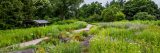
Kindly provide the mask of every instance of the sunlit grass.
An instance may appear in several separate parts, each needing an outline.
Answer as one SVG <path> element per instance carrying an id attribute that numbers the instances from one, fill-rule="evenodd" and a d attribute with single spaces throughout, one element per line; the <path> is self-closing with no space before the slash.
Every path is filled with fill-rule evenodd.
<path id="1" fill-rule="evenodd" d="M 160 22 L 158 21 L 130 21 L 132 22 L 126 21 L 122 21 L 120 22 L 101 23 L 93 23 L 99 27 L 93 27 L 90 32 L 90 33 L 96 35 L 92 39 L 90 43 L 90 49 L 89 47 L 90 53 L 155 53 L 160 52 L 160 47 L 159 45 L 160 41 L 159 37 L 160 39 L 160 29 L 159 24 Z"/>
<path id="2" fill-rule="evenodd" d="M 71 24 L 56 25 L 44 27 L 35 28 L 25 29 L 17 29 L 14 31 L 15 30 L 1 31 L 0 33 L 3 33 L 4 31 L 4 35 L 8 33 L 7 37 L 1 35 L 0 39 L 5 40 L 5 41 L 0 42 L 0 43 L 4 43 L 0 45 L 2 45 L 10 43 L 12 43 L 10 44 L 22 42 L 27 40 L 31 40 L 35 38 L 38 38 L 48 36 L 52 37 L 51 39 L 47 40 L 36 46 L 34 46 L 37 50 L 35 51 L 40 52 L 42 49 L 42 52 L 57 53 L 81 53 L 83 49 L 82 48 L 81 41 L 82 43 L 85 39 L 87 37 L 90 35 L 94 36 L 92 37 L 89 43 L 89 47 L 87 48 L 86 49 L 88 53 L 159 53 L 160 51 L 160 45 L 159 47 L 160 41 L 160 32 L 159 21 L 118 21 L 116 22 L 112 22 L 106 23 L 108 22 L 100 23 L 94 23 L 94 26 L 89 30 L 91 31 L 87 32 L 83 31 L 79 33 L 75 33 L 71 31 L 80 28 L 82 28 L 86 26 L 86 23 L 82 22 L 71 23 Z M 60 36 L 63 38 L 68 38 L 70 39 L 66 42 L 60 41 L 59 36 Z M 13 38 L 11 41 L 11 39 L 7 40 L 6 38 Z M 21 39 L 16 39 L 16 37 L 19 38 Z M 6 42 L 6 41 L 10 41 L 11 42 Z M 25 31 L 28 30 L 28 32 Z M 17 32 L 17 33 L 15 32 L 16 30 Z M 33 35 L 28 35 L 31 34 Z M 15 37 L 15 41 L 14 39 Z M 19 33 L 20 32 L 22 33 Z M 13 34 L 13 37 L 12 36 Z M 20 36 L 21 35 L 23 36 Z M 2 38 L 3 37 L 5 38 Z M 19 41 L 16 41 L 17 40 Z"/>
<path id="3" fill-rule="evenodd" d="M 3 47 L 11 45 L 20 43 L 35 39 L 40 38 L 47 36 L 52 37 L 57 37 L 59 35 L 60 31 L 66 31 L 64 30 L 69 31 L 76 29 L 85 27 L 87 24 L 88 23 L 77 21 L 79 22 L 70 23 L 72 24 L 58 25 L 54 25 L 42 27 L 34 28 L 22 29 L 8 30 L 0 31 L 1 35 L 0 33 L 0 48 Z"/>

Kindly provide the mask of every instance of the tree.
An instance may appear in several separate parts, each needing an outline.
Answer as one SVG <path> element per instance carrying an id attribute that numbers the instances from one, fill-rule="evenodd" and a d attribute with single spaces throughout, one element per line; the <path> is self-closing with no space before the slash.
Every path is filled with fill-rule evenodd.
<path id="1" fill-rule="evenodd" d="M 149 0 L 129 0 L 129 1 L 125 3 L 124 10 L 123 12 L 127 15 L 127 19 L 129 20 L 133 20 L 133 18 L 132 17 L 139 12 L 148 12 L 150 14 L 155 15 L 157 10 L 158 10 L 158 7 L 153 1 Z"/>
<path id="2" fill-rule="evenodd" d="M 95 22 L 102 21 L 102 17 L 101 16 L 97 14 L 94 14 L 90 16 L 84 21 L 91 22 Z"/>
<path id="3" fill-rule="evenodd" d="M 34 6 L 36 7 L 35 16 L 38 16 L 38 19 L 46 19 L 47 16 L 48 18 L 53 16 L 54 14 L 54 12 L 56 8 L 56 6 L 54 5 L 55 3 L 51 2 L 55 0 L 50 1 L 52 0 L 38 0 L 37 2 L 36 0 Z"/>
<path id="4" fill-rule="evenodd" d="M 55 0 L 56 2 L 55 6 L 56 5 L 58 7 L 56 11 L 56 15 L 57 15 L 63 19 L 65 19 L 73 16 L 70 15 L 76 16 L 75 15 L 79 12 L 76 12 L 79 6 L 83 1 L 84 0 Z"/>
<path id="5" fill-rule="evenodd" d="M 111 4 L 107 1 L 106 5 L 105 3 L 105 8 L 109 7 L 110 5 Z"/>
<path id="6" fill-rule="evenodd" d="M 97 14 L 100 15 L 102 10 L 105 8 L 100 4 L 102 3 L 97 2 L 93 2 L 90 4 L 85 4 L 79 9 L 80 13 L 80 16 L 84 17 L 85 18 L 86 18 L 93 15 L 93 14 Z"/>
<path id="7" fill-rule="evenodd" d="M 69 18 L 73 16 L 77 16 L 78 10 L 78 8 L 81 2 L 83 2 L 83 0 L 0 0 L 0 29 L 7 29 L 16 28 L 23 27 L 23 24 L 22 24 L 24 20 L 42 19 L 48 19 L 53 20 L 55 19 L 50 17 L 60 17 L 64 19 Z"/>
<path id="8" fill-rule="evenodd" d="M 19 24 L 21 24 L 24 17 L 23 14 L 22 10 L 24 5 L 21 1 L 17 0 L 12 1 L 14 0 L 3 0 L 5 1 L 1 1 L 0 4 L 0 13 L 1 11 L 0 16 L 0 27 L 3 27 L 1 28 L 0 29 L 1 29 L 15 28 L 16 27 L 21 25 Z"/>
<path id="9" fill-rule="evenodd" d="M 125 18 L 125 16 L 120 9 L 121 9 L 119 5 L 113 5 L 103 10 L 101 15 L 103 19 L 103 21 L 111 22 L 112 21 L 118 21 L 126 19 Z"/>
<path id="10" fill-rule="evenodd" d="M 119 5 L 122 7 L 123 7 L 126 1 L 127 0 L 112 0 L 110 3 L 110 5 L 116 5 L 114 4 Z"/>
<path id="11" fill-rule="evenodd" d="M 123 12 L 119 11 L 121 12 L 117 12 L 115 15 L 115 17 L 116 21 L 120 21 L 125 19 L 126 16 Z"/>
<path id="12" fill-rule="evenodd" d="M 157 18 L 153 15 L 151 15 L 146 12 L 140 12 L 135 15 L 133 17 L 134 20 L 155 20 Z"/>
<path id="13" fill-rule="evenodd" d="M 155 15 L 157 18 L 155 19 L 160 20 L 160 8 L 156 11 Z"/>
<path id="14" fill-rule="evenodd" d="M 34 18 L 34 16 L 36 8 L 34 5 L 34 1 L 32 0 L 21 0 L 20 3 L 21 1 L 24 5 L 22 11 L 24 12 L 21 14 L 24 14 L 24 19 L 26 20 L 30 20 Z"/>
<path id="15" fill-rule="evenodd" d="M 122 6 L 123 7 L 126 1 L 127 0 L 118 0 L 118 1 L 121 7 Z"/>

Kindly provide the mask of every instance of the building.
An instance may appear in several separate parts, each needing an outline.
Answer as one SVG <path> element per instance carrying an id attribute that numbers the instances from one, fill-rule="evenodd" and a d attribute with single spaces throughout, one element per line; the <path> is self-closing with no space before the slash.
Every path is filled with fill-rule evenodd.
<path id="1" fill-rule="evenodd" d="M 26 20 L 24 21 L 23 22 L 23 23 L 25 27 L 38 26 L 45 26 L 50 22 L 46 20 Z"/>
<path id="2" fill-rule="evenodd" d="M 33 22 L 34 22 L 36 26 L 46 26 L 49 22 L 46 20 L 33 20 Z"/>

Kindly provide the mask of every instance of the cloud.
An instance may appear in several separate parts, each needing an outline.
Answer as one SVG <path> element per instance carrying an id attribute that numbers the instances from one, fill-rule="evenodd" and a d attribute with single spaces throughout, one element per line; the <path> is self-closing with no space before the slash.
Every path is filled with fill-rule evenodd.
<path id="1" fill-rule="evenodd" d="M 160 8 L 160 0 L 152 0 L 155 1 L 155 2 Z"/>

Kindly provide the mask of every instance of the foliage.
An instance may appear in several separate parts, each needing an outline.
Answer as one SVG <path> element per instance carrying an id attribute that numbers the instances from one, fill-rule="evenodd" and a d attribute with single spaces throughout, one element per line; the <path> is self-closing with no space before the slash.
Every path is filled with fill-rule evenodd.
<path id="1" fill-rule="evenodd" d="M 0 11 L 3 13 L 0 13 L 0 15 L 1 19 L 0 17 L 1 24 L 0 22 L 1 26 L 2 27 L 4 28 L 0 28 L 1 29 L 11 28 L 12 27 L 13 28 L 17 26 L 21 26 L 18 24 L 21 24 L 21 20 L 25 19 L 24 18 L 23 13 L 22 15 L 22 10 L 24 9 L 22 9 L 24 4 L 18 0 L 10 1 L 6 1 L 8 0 L 0 2 L 1 4 L 0 5 L 1 7 Z"/>
<path id="2" fill-rule="evenodd" d="M 149 0 L 130 0 L 126 2 L 124 8 L 124 12 L 123 10 L 124 14 L 126 14 L 128 20 L 133 20 L 133 18 L 132 17 L 139 12 L 146 12 L 153 15 L 157 17 L 157 15 L 155 15 L 158 11 L 157 12 L 158 8 L 157 4 L 154 3 L 156 2 Z"/>
<path id="3" fill-rule="evenodd" d="M 120 21 L 125 19 L 125 14 L 122 13 L 124 12 L 117 12 L 115 16 L 116 20 L 116 21 Z"/>
<path id="4" fill-rule="evenodd" d="M 99 15 L 101 14 L 101 11 L 105 8 L 100 4 L 102 3 L 97 2 L 93 2 L 90 4 L 85 4 L 82 6 L 81 7 L 79 10 L 79 14 L 81 14 L 79 16 L 87 19 L 88 17 L 96 14 Z"/>
<path id="5" fill-rule="evenodd" d="M 21 50 L 31 48 L 35 48 L 37 53 L 156 53 L 160 52 L 160 45 L 159 47 L 160 39 L 160 26 L 160 20 L 159 22 L 160 16 L 160 7 L 158 10 L 158 6 L 151 0 L 127 0 L 129 1 L 121 0 L 113 0 L 109 3 L 107 3 L 105 7 L 101 3 L 97 2 L 93 2 L 90 4 L 86 4 L 82 5 L 84 0 L 0 0 L 0 53 L 6 53 L 2 51 L 4 51 L 8 52 L 17 50 Z M 41 27 L 36 27 L 21 29 L 15 29 L 24 27 L 23 22 L 25 20 L 48 20 L 51 24 L 52 25 Z M 49 39 L 41 42 L 40 44 L 27 47 L 23 48 L 19 48 L 17 44 L 25 42 L 36 39 L 42 38 L 44 37 L 49 37 Z M 93 23 L 93 27 L 88 31 L 75 32 L 72 30 L 74 30 L 86 27 L 87 23 L 83 21 L 92 22 L 104 22 L 102 23 Z M 135 20 L 133 21 L 127 21 L 129 20 Z M 6 29 L 10 29 L 11 30 L 6 30 Z M 82 20 L 82 21 L 78 21 L 78 20 Z M 120 21 L 123 20 L 125 21 Z"/>
<path id="6" fill-rule="evenodd" d="M 57 9 L 55 4 L 56 3 L 52 2 L 56 0 L 36 0 L 38 1 L 34 1 L 34 5 L 33 6 L 37 9 L 33 12 L 36 13 L 34 15 L 35 17 L 33 18 L 38 19 L 47 19 L 53 16 L 55 14 L 53 14 L 55 10 L 56 12 L 56 8 Z M 52 19 L 54 19 L 53 17 Z"/>
<path id="7" fill-rule="evenodd" d="M 158 20 L 160 20 L 160 8 L 159 8 L 156 15 Z"/>
<path id="8" fill-rule="evenodd" d="M 97 22 L 102 20 L 102 17 L 101 16 L 97 14 L 93 14 L 93 15 L 88 17 L 86 20 L 88 22 Z"/>
<path id="9" fill-rule="evenodd" d="M 23 21 L 26 20 L 31 20 L 40 19 L 44 20 L 43 19 L 51 21 L 51 23 L 54 21 L 56 21 L 60 19 L 60 18 L 64 18 L 60 20 L 66 19 L 65 18 L 65 16 L 68 20 L 71 16 L 72 17 L 77 15 L 77 9 L 79 6 L 82 1 L 83 3 L 83 0 L 75 0 L 77 1 L 67 0 L 68 1 L 64 0 L 4 0 L 0 2 L 0 13 L 1 11 L 0 15 L 1 19 L 0 17 L 0 27 L 1 27 L 0 29 L 9 29 L 22 28 L 23 26 Z M 57 19 L 56 17 L 61 17 Z"/>
<path id="10" fill-rule="evenodd" d="M 64 44 L 64 43 L 61 44 L 56 46 L 53 51 L 49 52 L 52 53 L 81 53 L 80 50 L 81 52 L 80 47 L 80 43 L 75 41 L 72 41 L 74 42 Z"/>
<path id="11" fill-rule="evenodd" d="M 0 47 L 3 47 L 18 43 L 23 42 L 29 41 L 34 39 L 41 38 L 47 36 L 52 37 L 56 37 L 56 39 L 58 34 L 59 36 L 60 31 L 66 31 L 64 30 L 70 31 L 71 30 L 85 27 L 87 24 L 88 23 L 82 22 L 78 21 L 80 22 L 75 22 L 70 24 L 60 25 L 54 25 L 43 27 L 34 28 L 22 29 L 8 30 L 4 30 L 0 31 L 0 40 L 1 38 L 0 43 Z"/>
<path id="12" fill-rule="evenodd" d="M 146 12 L 140 12 L 135 15 L 133 17 L 134 20 L 155 20 L 157 18 L 153 15 L 151 15 Z"/>
<path id="13" fill-rule="evenodd" d="M 141 12 L 147 12 L 147 13 L 152 15 L 156 17 L 156 20 L 159 20 L 160 18 L 160 9 L 158 9 L 158 7 L 153 1 L 149 0 L 131 0 L 127 1 L 123 0 L 114 0 L 109 3 L 109 1 L 106 5 L 106 7 L 103 6 L 102 3 L 97 2 L 93 2 L 90 4 L 86 4 L 82 5 L 84 1 L 85 0 L 75 0 L 77 1 L 69 0 L 2 0 L 4 1 L 0 1 L 0 30 L 13 29 L 22 28 L 26 26 L 23 23 L 24 20 L 47 20 L 51 23 L 55 23 L 55 22 L 64 20 L 69 19 L 73 19 L 73 18 L 85 21 L 94 22 L 101 21 L 119 21 L 124 19 L 125 16 L 126 20 L 132 20 L 134 19 L 133 16 L 138 13 Z M 153 16 L 149 16 L 147 17 L 151 17 Z M 100 15 L 102 16 L 99 16 Z M 99 18 L 96 18 L 97 17 Z"/>
<path id="14" fill-rule="evenodd" d="M 90 41 L 89 52 L 92 53 L 120 53 L 118 52 L 127 53 L 141 53 L 150 52 L 148 53 L 152 52 L 156 53 L 160 51 L 160 47 L 158 46 L 160 34 L 160 30 L 156 30 L 159 29 L 160 29 L 156 24 L 154 25 L 152 24 L 159 21 L 131 21 L 132 22 L 126 21 L 119 21 L 117 22 L 103 23 L 99 23 L 95 24 L 100 27 L 97 30 L 97 27 L 92 27 L 95 29 L 90 31 L 98 31 L 98 33 L 91 33 L 95 35 L 94 36 Z M 153 23 L 151 24 L 148 23 Z"/>
<path id="15" fill-rule="evenodd" d="M 57 16 L 63 19 L 70 19 L 68 18 L 72 17 L 76 16 L 78 12 L 77 13 L 77 9 L 79 6 L 83 1 L 84 0 L 56 0 L 56 6 L 58 7 L 56 11 L 56 15 L 59 15 Z"/>
<path id="16" fill-rule="evenodd" d="M 108 21 L 106 22 L 114 21 L 123 20 L 125 16 L 121 11 L 120 9 L 122 8 L 119 8 L 119 5 L 113 5 L 103 10 L 101 16 L 103 17 L 103 21 Z"/>

